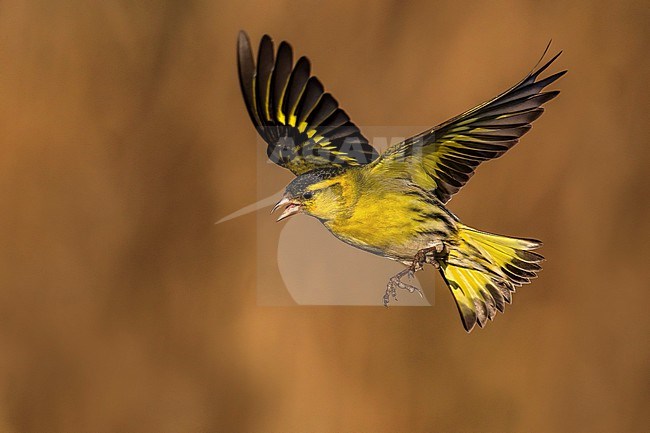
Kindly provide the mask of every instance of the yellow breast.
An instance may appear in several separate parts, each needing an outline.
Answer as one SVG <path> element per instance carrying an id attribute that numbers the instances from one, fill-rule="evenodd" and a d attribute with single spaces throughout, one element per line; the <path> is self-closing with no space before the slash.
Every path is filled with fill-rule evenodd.
<path id="1" fill-rule="evenodd" d="M 448 235 L 446 225 L 432 217 L 445 212 L 441 208 L 419 197 L 393 187 L 370 186 L 363 186 L 354 203 L 350 203 L 350 208 L 347 215 L 325 222 L 326 227 L 336 236 L 347 243 L 370 252 L 399 260 L 412 257 L 421 249 L 429 247 L 434 240 Z"/>

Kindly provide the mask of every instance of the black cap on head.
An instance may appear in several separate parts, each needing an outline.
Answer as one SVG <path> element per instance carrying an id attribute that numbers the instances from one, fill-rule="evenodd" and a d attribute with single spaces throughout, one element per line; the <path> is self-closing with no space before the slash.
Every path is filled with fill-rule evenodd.
<path id="1" fill-rule="evenodd" d="M 308 186 L 333 177 L 339 174 L 343 171 L 341 168 L 331 167 L 329 168 L 322 168 L 313 170 L 296 177 L 286 188 L 286 192 L 292 197 L 296 197 L 302 195 L 306 190 Z"/>

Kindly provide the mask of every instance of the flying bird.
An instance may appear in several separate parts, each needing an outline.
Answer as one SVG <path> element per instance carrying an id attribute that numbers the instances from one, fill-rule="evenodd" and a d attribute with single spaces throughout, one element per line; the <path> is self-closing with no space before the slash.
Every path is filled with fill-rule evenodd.
<path id="1" fill-rule="evenodd" d="M 287 186 L 281 199 L 272 210 L 284 208 L 277 221 L 299 213 L 315 217 L 338 239 L 357 248 L 401 263 L 407 267 L 389 280 L 382 299 L 385 306 L 402 290 L 421 293 L 420 289 L 401 280 L 430 264 L 438 269 L 453 295 L 465 330 L 469 333 L 477 323 L 481 328 L 510 302 L 515 288 L 531 281 L 541 269 L 542 255 L 532 251 L 542 245 L 539 240 L 508 237 L 477 230 L 463 224 L 445 205 L 464 186 L 482 162 L 499 157 L 514 146 L 543 112 L 542 105 L 559 95 L 559 90 L 543 90 L 567 72 L 561 71 L 540 80 L 540 76 L 557 58 L 561 51 L 540 67 L 541 60 L 524 79 L 500 95 L 430 129 L 391 146 L 380 155 L 314 75 L 307 57 L 300 57 L 294 64 L 292 46 L 282 41 L 276 51 L 269 35 L 262 36 L 255 62 L 248 35 L 241 31 L 238 40 L 238 67 L 241 89 L 248 113 L 259 135 L 268 143 L 267 155 L 275 163 L 297 175 Z"/>

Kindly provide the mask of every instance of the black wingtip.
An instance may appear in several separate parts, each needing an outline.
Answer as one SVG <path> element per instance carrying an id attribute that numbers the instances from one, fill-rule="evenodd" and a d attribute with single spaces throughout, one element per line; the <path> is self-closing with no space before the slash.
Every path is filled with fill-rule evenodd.
<path id="1" fill-rule="evenodd" d="M 561 50 L 556 54 L 547 62 L 543 66 L 539 67 L 540 64 L 546 56 L 551 46 L 552 40 L 550 40 L 545 49 L 542 55 L 529 74 L 529 78 L 531 78 L 534 80 L 552 64 L 564 51 Z"/>
<path id="2" fill-rule="evenodd" d="M 252 50 L 249 38 L 247 34 L 244 30 L 240 30 L 238 35 L 237 46 L 238 62 L 241 70 L 242 66 L 249 68 L 249 69 L 254 66 L 254 61 L 252 55 Z"/>
<path id="3" fill-rule="evenodd" d="M 551 58 L 548 62 L 538 69 L 537 74 L 539 74 L 548 68 L 563 52 L 561 49 L 560 51 Z"/>
<path id="4" fill-rule="evenodd" d="M 554 77 L 553 81 L 554 81 L 565 75 L 568 71 L 566 69 L 552 75 L 553 79 Z"/>
<path id="5" fill-rule="evenodd" d="M 255 71 L 255 63 L 253 57 L 252 50 L 248 36 L 245 31 L 241 30 L 238 35 L 237 50 L 238 71 L 240 86 L 248 112 L 252 120 L 255 124 L 259 124 L 260 120 L 255 109 L 254 83 Z"/>
<path id="6" fill-rule="evenodd" d="M 279 45 L 278 52 L 285 51 L 287 52 L 289 56 L 293 56 L 293 50 L 292 45 L 285 41 L 281 41 Z M 279 52 L 278 54 L 278 58 L 280 56 Z"/>
<path id="7" fill-rule="evenodd" d="M 244 30 L 240 30 L 238 34 L 238 46 L 242 47 L 240 46 L 246 45 L 250 46 L 250 43 L 249 38 L 247 34 Z"/>
<path id="8" fill-rule="evenodd" d="M 550 39 L 538 63 L 538 65 L 541 61 L 546 55 L 548 51 L 549 50 L 552 43 L 552 39 Z"/>

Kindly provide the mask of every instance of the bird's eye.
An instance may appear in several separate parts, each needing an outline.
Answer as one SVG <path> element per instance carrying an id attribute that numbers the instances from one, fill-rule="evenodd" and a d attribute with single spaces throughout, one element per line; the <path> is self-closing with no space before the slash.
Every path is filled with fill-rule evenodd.
<path id="1" fill-rule="evenodd" d="M 304 199 L 308 200 L 311 199 L 313 196 L 313 192 L 309 191 L 302 193 L 303 200 Z"/>

